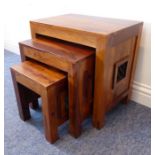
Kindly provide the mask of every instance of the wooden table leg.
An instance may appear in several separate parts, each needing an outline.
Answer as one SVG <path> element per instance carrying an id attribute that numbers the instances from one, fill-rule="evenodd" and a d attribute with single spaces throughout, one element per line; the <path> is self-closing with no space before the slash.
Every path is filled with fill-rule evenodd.
<path id="1" fill-rule="evenodd" d="M 80 94 L 79 85 L 79 80 L 78 67 L 77 65 L 73 67 L 72 74 L 68 75 L 68 81 L 69 87 L 68 85 L 69 91 L 69 120 L 70 122 L 69 131 L 72 136 L 76 138 L 80 136 L 81 134 L 81 121 L 80 108 L 79 95 L 80 97 L 79 92 Z"/>
<path id="2" fill-rule="evenodd" d="M 129 102 L 129 100 L 128 95 L 126 96 L 121 100 L 122 102 L 122 104 L 128 104 Z"/>
<path id="3" fill-rule="evenodd" d="M 105 41 L 101 39 L 97 41 L 98 42 L 96 54 L 95 74 L 95 82 L 94 97 L 93 114 L 93 126 L 98 129 L 101 129 L 104 125 L 105 121 L 106 107 L 106 97 L 107 99 L 106 90 L 106 81 L 103 79 L 106 79 L 106 65 L 105 67 L 106 61 L 106 51 L 105 53 L 106 48 L 103 43 Z"/>
<path id="4" fill-rule="evenodd" d="M 31 102 L 29 104 L 32 109 L 35 110 L 39 108 L 39 104 L 38 99 L 36 99 Z"/>
<path id="5" fill-rule="evenodd" d="M 56 110 L 56 97 L 57 95 L 55 93 L 54 88 L 50 89 L 47 90 L 47 89 L 44 90 L 41 96 L 42 97 L 43 105 L 42 104 L 43 108 L 43 116 L 45 132 L 45 136 L 48 142 L 49 141 L 50 143 L 54 143 L 58 138 L 57 128 L 58 124 L 56 116 L 57 115 L 56 112 L 57 108 Z"/>
<path id="6" fill-rule="evenodd" d="M 30 114 L 29 105 L 25 97 L 26 88 L 22 85 L 16 82 L 15 75 L 14 76 L 14 72 L 11 68 L 11 72 L 14 88 L 16 97 L 18 109 L 20 118 L 24 121 L 25 121 L 31 118 Z"/>
<path id="7" fill-rule="evenodd" d="M 25 87 L 25 98 L 27 103 L 29 103 L 29 106 L 33 109 L 35 110 L 39 108 L 38 98 L 40 97 L 40 96 L 31 90 Z"/>

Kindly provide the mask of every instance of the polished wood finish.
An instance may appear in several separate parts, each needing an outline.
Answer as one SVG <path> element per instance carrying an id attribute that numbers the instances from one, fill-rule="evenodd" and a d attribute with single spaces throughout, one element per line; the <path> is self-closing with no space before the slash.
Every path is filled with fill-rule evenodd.
<path id="1" fill-rule="evenodd" d="M 131 87 L 133 80 L 137 57 L 143 23 L 144 22 L 125 20 L 104 18 L 100 17 L 95 17 L 80 15 L 72 14 L 62 15 L 63 16 L 52 17 L 36 20 L 30 22 L 32 36 L 33 40 L 40 39 L 39 36 L 52 37 L 67 41 L 84 45 L 95 48 L 96 52 L 95 77 L 94 93 L 93 116 L 93 126 L 99 129 L 103 127 L 104 123 L 105 117 L 106 112 L 116 105 L 116 103 L 125 98 L 126 98 L 126 103 L 131 94 Z M 114 82 L 114 77 L 116 77 L 116 71 L 118 71 L 122 61 L 127 58 L 128 59 L 127 63 L 126 76 L 119 82 Z"/>
<path id="2" fill-rule="evenodd" d="M 88 46 L 96 48 L 95 83 L 94 99 L 93 118 L 93 123 L 96 128 L 100 129 L 104 125 L 105 115 L 106 112 L 116 105 L 116 102 L 126 97 L 129 98 L 131 91 L 131 87 L 135 68 L 142 27 L 143 23 L 142 22 L 125 20 L 114 19 L 110 19 L 106 18 L 85 16 L 72 14 L 69 14 L 56 17 L 48 18 L 32 21 L 30 23 L 31 27 L 32 37 L 34 40 L 39 39 L 38 35 L 53 37 L 71 42 L 77 43 Z M 128 63 L 126 77 L 122 80 L 113 86 L 114 80 L 114 72 L 124 58 L 128 58 Z"/>
<path id="3" fill-rule="evenodd" d="M 65 75 L 61 72 L 54 69 L 48 68 L 47 66 L 41 65 L 40 64 L 28 61 L 26 61 L 22 63 L 11 67 L 12 78 L 13 80 L 15 91 L 18 107 L 20 118 L 25 121 L 29 119 L 30 117 L 29 104 L 27 104 L 31 101 L 36 101 L 36 97 L 37 97 L 41 96 L 43 104 L 42 105 L 43 116 L 45 131 L 45 135 L 47 140 L 51 143 L 55 142 L 58 138 L 58 134 L 57 129 L 59 125 L 65 122 L 68 118 L 68 113 L 64 107 L 65 107 L 65 99 L 67 96 L 67 79 Z M 37 95 L 32 96 L 32 92 Z M 29 96 L 28 98 L 29 94 L 31 94 L 30 96 L 32 100 L 30 100 Z M 61 97 L 61 101 L 57 99 Z"/>
<path id="4" fill-rule="evenodd" d="M 98 41 L 99 37 L 104 38 L 104 42 L 106 42 L 108 35 L 110 35 L 111 39 L 108 44 L 111 45 L 115 44 L 115 41 L 117 44 L 123 40 L 127 37 L 130 37 L 138 33 L 138 28 L 142 23 L 142 22 L 126 20 L 108 18 L 98 17 L 74 14 L 67 14 L 65 15 L 59 16 L 46 18 L 30 21 L 31 30 L 32 34 L 32 38 L 34 39 L 36 38 L 36 34 L 40 34 L 57 38 L 71 42 L 73 42 L 85 45 L 96 48 Z"/>
<path id="5" fill-rule="evenodd" d="M 92 111 L 93 93 L 94 70 L 95 60 L 95 49 L 93 48 L 88 47 L 70 43 L 54 39 L 55 38 L 48 38 L 40 36 L 39 39 L 34 40 L 29 40 L 22 42 L 19 43 L 22 60 L 23 61 L 30 59 L 32 59 L 48 65 L 56 68 L 67 73 L 68 73 L 68 85 L 69 91 L 68 89 L 69 99 L 69 112 L 70 128 L 70 132 L 74 137 L 78 137 L 81 133 L 81 127 L 82 121 L 86 118 L 91 115 Z"/>

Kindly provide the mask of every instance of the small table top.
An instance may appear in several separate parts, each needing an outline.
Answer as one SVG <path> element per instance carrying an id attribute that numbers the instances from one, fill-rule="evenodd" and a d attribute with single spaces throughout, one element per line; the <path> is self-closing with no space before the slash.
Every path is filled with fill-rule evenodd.
<path id="1" fill-rule="evenodd" d="M 68 14 L 64 15 L 58 16 L 46 18 L 30 21 L 48 25 L 59 27 L 67 28 L 75 30 L 87 32 L 96 34 L 105 35 L 121 30 L 128 27 L 142 23 L 143 22 L 128 20 L 116 19 L 99 17 L 82 15 L 74 14 Z"/>
<path id="2" fill-rule="evenodd" d="M 43 66 L 43 63 L 41 66 L 40 64 L 35 62 L 36 63 L 29 61 L 25 61 L 19 64 L 14 65 L 10 68 L 12 69 L 16 72 L 18 73 L 18 79 L 22 76 L 23 76 L 28 79 L 34 82 L 36 83 L 34 84 L 39 84 L 46 87 L 50 86 L 61 80 L 64 80 L 66 77 L 66 75 L 65 75 L 61 72 L 60 71 L 53 68 L 52 69 L 48 68 L 46 67 L 48 66 Z"/>

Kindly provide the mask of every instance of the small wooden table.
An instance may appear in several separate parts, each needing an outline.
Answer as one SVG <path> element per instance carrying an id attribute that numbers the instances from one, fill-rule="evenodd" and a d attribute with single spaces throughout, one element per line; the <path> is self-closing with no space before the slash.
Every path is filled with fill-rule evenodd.
<path id="1" fill-rule="evenodd" d="M 60 16 L 47 18 L 36 20 L 30 22 L 32 37 L 35 41 L 40 36 L 52 37 L 71 42 L 87 46 L 92 47 L 96 50 L 95 80 L 94 93 L 93 121 L 93 126 L 99 129 L 103 127 L 105 118 L 105 113 L 113 107 L 122 99 L 126 98 L 126 102 L 130 98 L 131 90 L 131 86 L 135 69 L 140 38 L 143 24 L 143 22 L 125 20 L 96 17 L 72 14 L 69 14 Z M 69 116 L 71 120 L 78 120 L 78 113 Z M 74 122 L 75 127 L 74 129 L 79 131 L 80 125 L 77 121 L 75 124 Z M 75 108 L 79 105 L 75 105 L 73 107 Z M 71 132 L 76 133 L 72 129 Z M 76 109 L 73 110 L 76 112 Z"/>

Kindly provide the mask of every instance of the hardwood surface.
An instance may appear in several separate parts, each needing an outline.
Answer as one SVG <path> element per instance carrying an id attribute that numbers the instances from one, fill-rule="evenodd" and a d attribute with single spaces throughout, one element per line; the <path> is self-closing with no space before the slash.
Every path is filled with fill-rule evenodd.
<path id="1" fill-rule="evenodd" d="M 38 97 L 41 96 L 43 104 L 42 105 L 43 116 L 45 131 L 45 136 L 47 140 L 51 143 L 54 143 L 58 138 L 58 126 L 68 119 L 68 113 L 64 107 L 65 107 L 66 101 L 65 103 L 65 99 L 67 96 L 67 79 L 65 75 L 53 69 L 52 70 L 37 63 L 32 62 L 28 61 L 26 61 L 22 63 L 11 67 L 12 78 L 14 85 L 14 86 L 17 102 L 20 118 L 25 121 L 29 119 L 30 117 L 29 104 L 28 104 L 30 101 L 34 101 L 34 96 L 30 95 L 32 100 L 30 100 L 29 96 L 29 92 L 32 91 L 38 94 Z M 58 100 L 58 98 L 61 98 L 61 101 Z M 35 100 L 36 102 L 36 97 Z"/>
<path id="2" fill-rule="evenodd" d="M 34 22 L 38 24 L 39 23 L 57 27 L 61 27 L 63 28 L 76 30 L 81 31 L 83 31 L 94 34 L 105 35 L 110 34 L 123 29 L 140 23 L 138 21 L 124 20 L 120 19 L 108 18 L 99 17 L 74 14 L 65 14 L 67 15 L 63 15 L 54 17 L 45 18 L 31 21 L 32 23 Z"/>
<path id="3" fill-rule="evenodd" d="M 70 43 L 63 41 L 57 40 L 53 38 L 38 37 L 42 39 L 32 40 L 28 40 L 18 43 L 20 44 L 29 47 L 33 48 L 35 50 L 43 51 L 44 53 L 48 53 L 52 55 L 53 55 L 58 58 L 62 61 L 65 61 L 74 64 L 80 61 L 81 61 L 87 57 L 94 54 L 95 50 L 94 48 L 90 48 L 90 47 L 83 46 L 76 44 Z"/>
<path id="4" fill-rule="evenodd" d="M 24 62 L 19 65 L 14 65 L 10 68 L 17 70 L 15 71 L 18 71 L 19 75 L 17 73 L 17 77 L 16 77 L 18 81 L 22 80 L 22 77 L 20 77 L 20 75 L 27 78 L 31 78 L 31 81 L 33 81 L 34 85 L 35 88 L 35 83 L 36 83 L 38 87 L 38 85 L 45 87 L 51 86 L 51 85 L 55 84 L 61 80 L 65 78 L 65 75 L 60 72 L 61 71 L 55 70 L 50 70 L 47 68 L 41 65 L 36 64 L 38 63 L 29 62 L 31 61 L 26 61 Z M 41 89 L 39 89 L 38 91 L 39 93 Z"/>
<path id="5" fill-rule="evenodd" d="M 127 37 L 131 37 L 136 34 L 138 34 L 139 28 L 138 28 L 142 23 L 143 22 L 126 20 L 114 19 L 99 17 L 95 17 L 82 15 L 72 14 L 67 14 L 67 15 L 45 18 L 43 19 L 30 21 L 31 30 L 32 36 L 33 39 L 37 38 L 36 34 L 39 34 L 53 37 L 72 42 L 81 44 L 96 48 L 98 43 L 98 39 L 103 38 L 104 38 L 104 43 L 108 38 L 108 44 L 113 47 L 113 44 L 118 43 L 122 41 Z"/>
<path id="6" fill-rule="evenodd" d="M 47 41 L 43 40 L 34 40 L 36 41 L 31 40 L 20 42 L 20 50 L 22 58 L 23 61 L 31 59 L 35 60 L 56 68 L 67 73 L 68 75 L 68 79 L 69 110 L 70 128 L 70 132 L 74 137 L 78 137 L 81 133 L 81 131 L 82 121 L 86 118 L 91 115 L 92 111 L 93 93 L 94 69 L 95 65 L 95 49 L 86 47 L 84 46 L 72 44 L 54 40 L 50 38 L 51 39 Z"/>
<path id="7" fill-rule="evenodd" d="M 115 19 L 110 19 L 99 17 L 84 16 L 84 15 L 69 14 L 55 17 L 51 17 L 43 19 L 31 21 L 30 24 L 31 28 L 31 32 L 33 40 L 38 40 L 40 35 L 44 38 L 49 37 L 57 38 L 57 39 L 79 44 L 84 45 L 95 48 L 96 53 L 95 74 L 94 96 L 93 113 L 93 126 L 99 129 L 103 127 L 104 123 L 105 117 L 106 112 L 116 105 L 117 102 L 125 98 L 129 98 L 131 94 L 131 87 L 133 80 L 134 72 L 136 65 L 138 50 L 143 23 L 144 22 Z M 118 68 L 122 65 L 124 58 L 128 58 L 127 62 L 126 75 L 120 82 L 114 82 L 114 77 L 116 77 L 117 71 L 122 69 Z M 77 113 L 78 115 L 78 108 Z"/>

